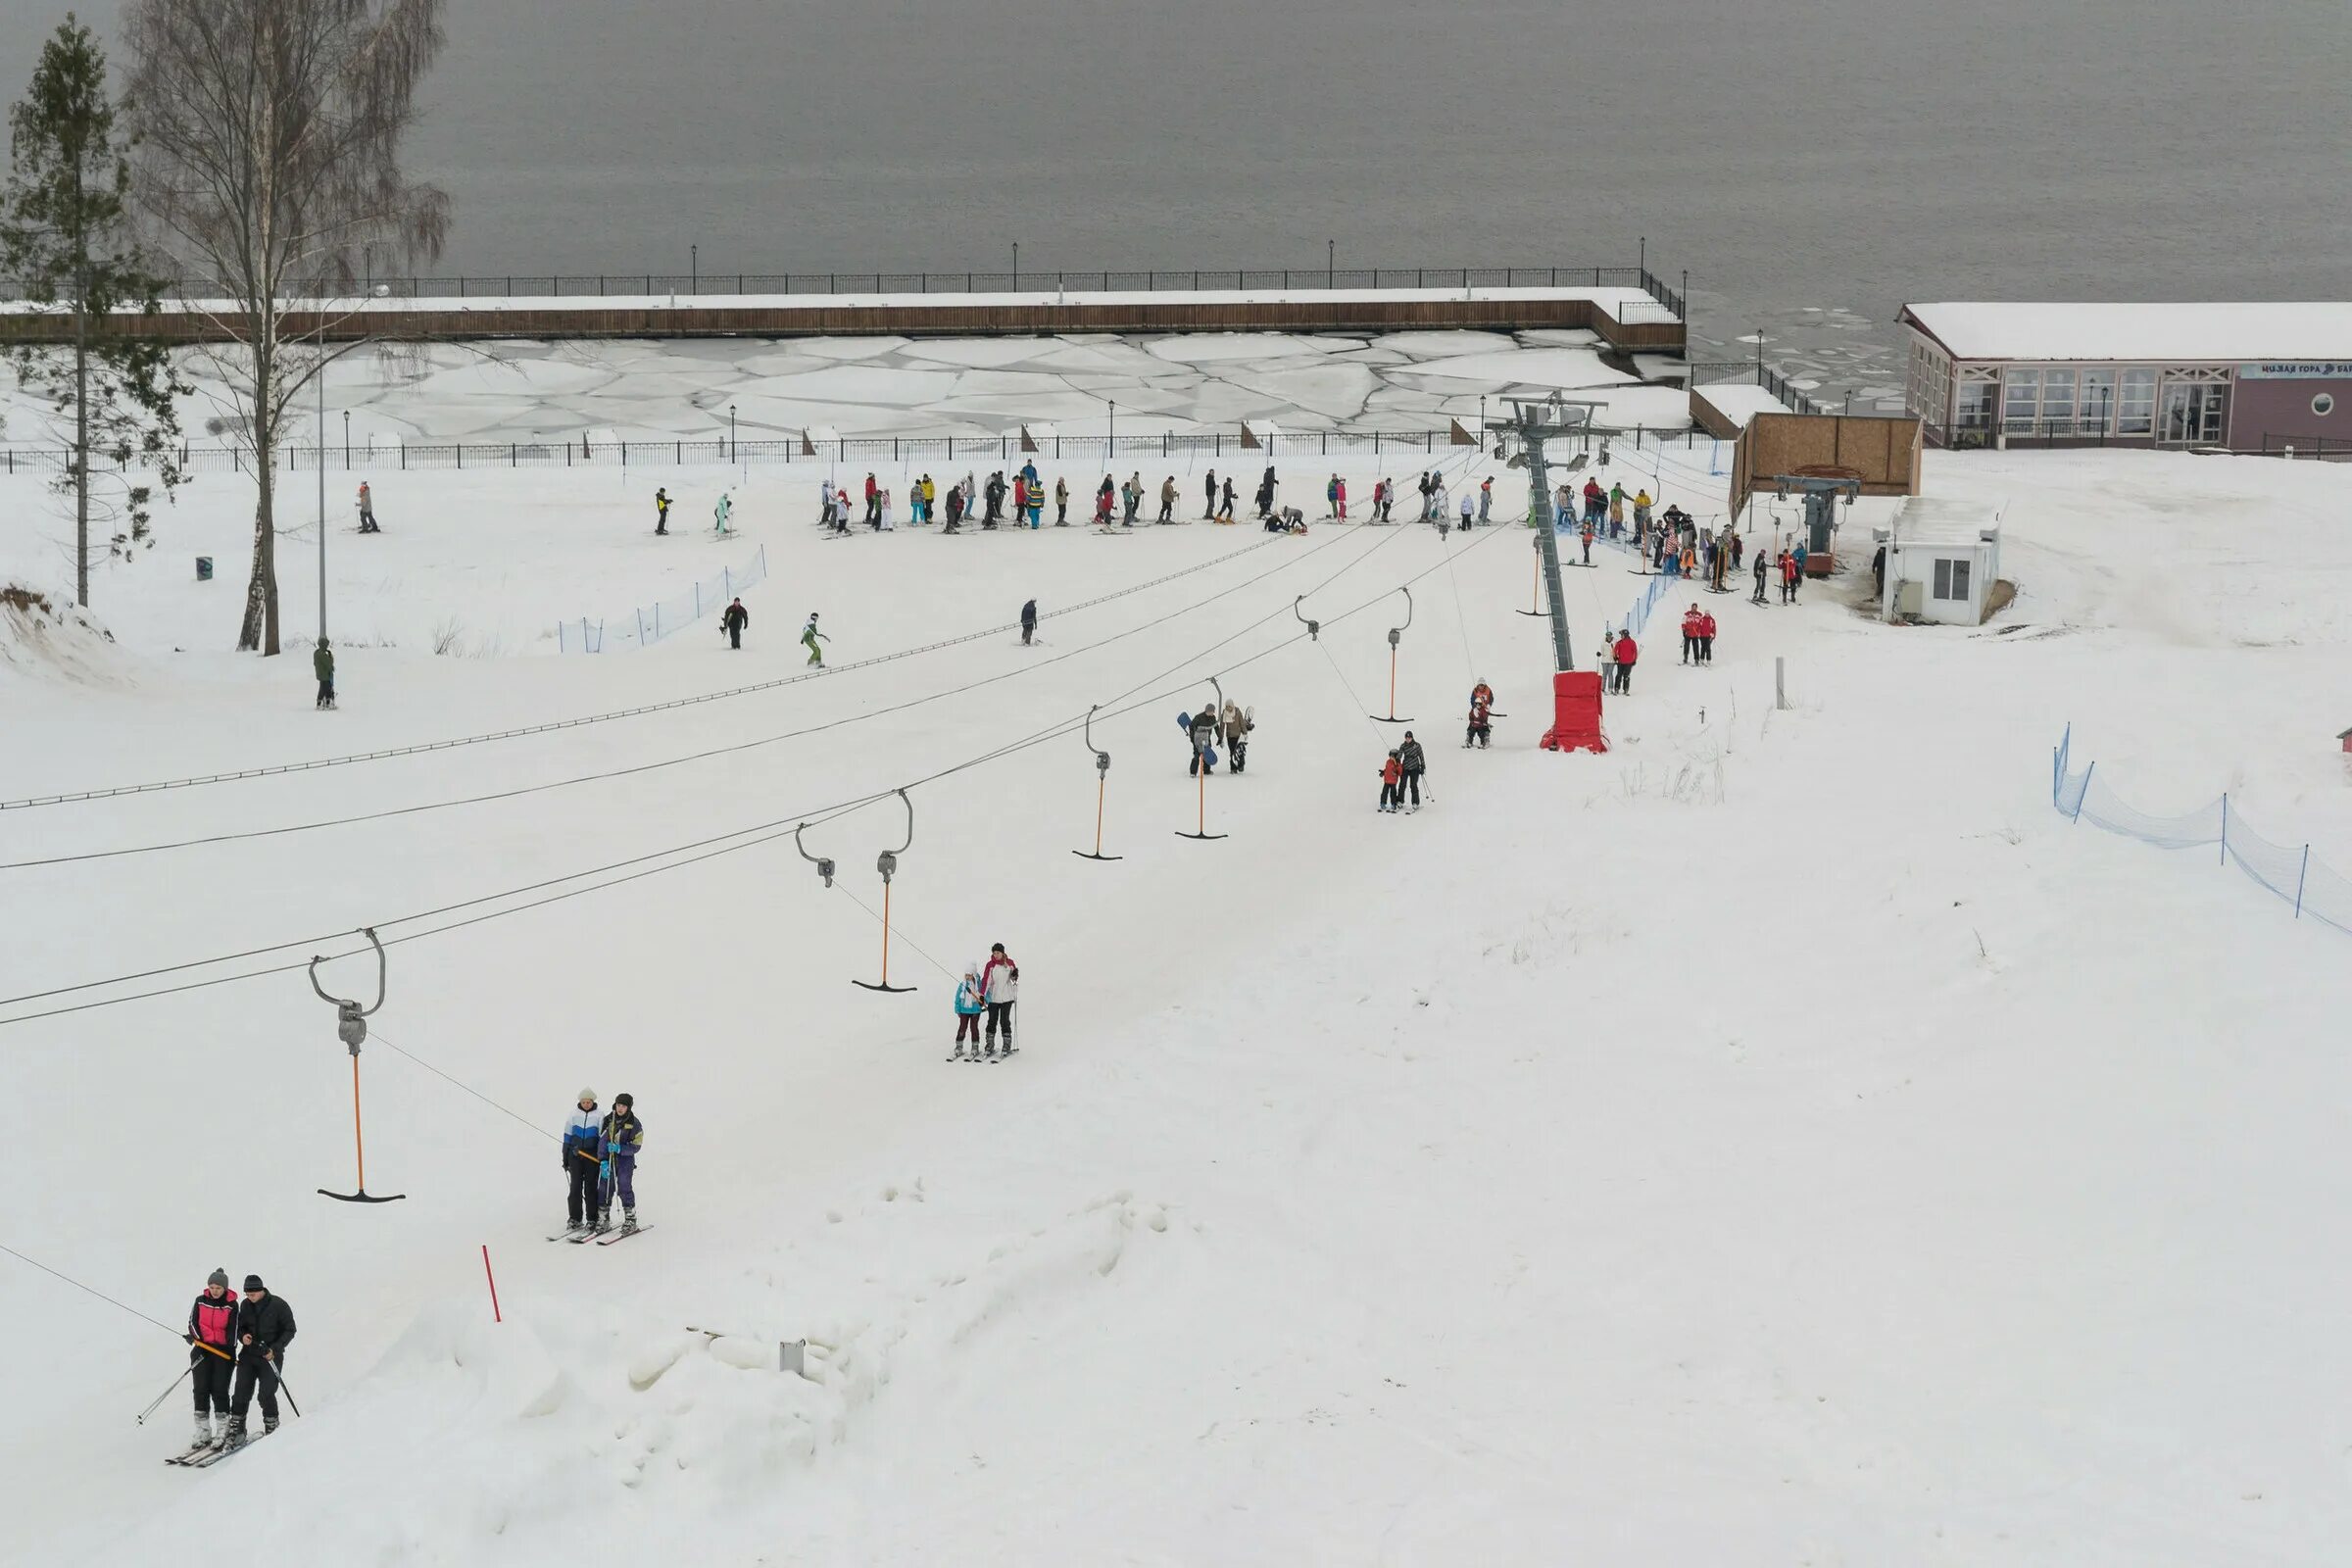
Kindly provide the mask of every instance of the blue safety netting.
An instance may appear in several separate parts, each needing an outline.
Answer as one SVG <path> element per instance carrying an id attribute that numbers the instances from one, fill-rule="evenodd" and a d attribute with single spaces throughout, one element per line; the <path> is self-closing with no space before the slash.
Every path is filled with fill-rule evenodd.
<path id="1" fill-rule="evenodd" d="M 2214 848 L 2218 864 L 2235 866 L 2249 878 L 2292 906 L 2296 917 L 2313 917 L 2345 932 L 2352 932 L 2352 882 L 2313 856 L 2309 845 L 2281 845 L 2257 832 L 2231 808 L 2228 795 L 2184 812 L 2162 816 L 2144 811 L 2122 800 L 2093 760 L 2077 772 L 2072 765 L 2070 725 L 2053 753 L 2052 805 L 2063 816 L 2169 850 Z"/>

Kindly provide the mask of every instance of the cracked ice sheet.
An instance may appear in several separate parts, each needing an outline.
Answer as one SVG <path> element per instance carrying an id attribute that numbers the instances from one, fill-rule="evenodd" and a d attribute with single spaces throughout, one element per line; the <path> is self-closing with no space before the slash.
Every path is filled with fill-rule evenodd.
<path id="1" fill-rule="evenodd" d="M 1207 333 L 1154 337 L 1145 343 L 1146 351 L 1158 359 L 1183 364 L 1204 364 L 1226 361 L 1266 361 L 1301 355 L 1320 355 L 1312 338 L 1284 333 Z"/>
<path id="2" fill-rule="evenodd" d="M 1427 360 L 1513 350 L 1517 345 L 1508 333 L 1462 330 L 1436 330 L 1392 333 L 1371 337 L 1368 346 L 1394 351 L 1418 360 Z"/>
<path id="3" fill-rule="evenodd" d="M 1596 387 L 1626 382 L 1634 378 L 1603 364 L 1596 353 L 1579 348 L 1516 349 L 1425 361 L 1409 368 L 1410 374 L 1491 384 L 1511 384 L 1565 388 Z"/>

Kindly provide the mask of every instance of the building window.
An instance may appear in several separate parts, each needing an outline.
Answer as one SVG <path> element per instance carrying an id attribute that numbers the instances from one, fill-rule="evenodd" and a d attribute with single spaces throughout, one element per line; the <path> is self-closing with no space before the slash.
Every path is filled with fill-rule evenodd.
<path id="1" fill-rule="evenodd" d="M 2157 371 L 2152 368 L 2129 368 L 2122 371 L 2116 429 L 2117 435 L 2148 435 L 2153 433 Z"/>
<path id="2" fill-rule="evenodd" d="M 2227 388 L 2215 383 L 2172 381 L 2164 388 L 2164 416 L 2160 439 L 2169 444 L 2217 444 L 2221 439 Z"/>
<path id="3" fill-rule="evenodd" d="M 2331 394 L 2323 392 L 2314 396 L 2310 404 L 2313 415 L 2324 418 L 2331 414 L 2335 406 L 2335 401 Z"/>
<path id="4" fill-rule="evenodd" d="M 1933 598 L 1941 601 L 1967 602 L 1970 596 L 1969 591 L 1972 562 L 1963 558 L 1958 560 L 1938 558 L 1934 564 Z"/>
<path id="5" fill-rule="evenodd" d="M 1923 343 L 1913 342 L 1910 370 L 1910 411 L 1932 424 L 1941 424 L 1947 416 L 1946 403 L 1951 366 L 1949 360 L 1932 351 Z"/>
<path id="6" fill-rule="evenodd" d="M 2044 372 L 2040 415 L 2046 434 L 2069 435 L 2075 416 L 2076 371 L 2070 368 L 2051 368 Z"/>
<path id="7" fill-rule="evenodd" d="M 1984 430 L 1991 426 L 1997 383 L 1989 380 L 1962 381 L 1954 414 L 1954 425 L 1963 430 Z"/>
<path id="8" fill-rule="evenodd" d="M 2116 371 L 2112 368 L 2094 368 L 2082 370 L 2079 414 L 2082 432 L 2090 435 L 2103 435 L 2112 432 L 2115 413 Z"/>
<path id="9" fill-rule="evenodd" d="M 2037 418 L 2041 372 L 2037 369 L 2010 369 L 2003 379 L 2003 423 L 2006 430 L 2015 432 L 2030 431 Z"/>

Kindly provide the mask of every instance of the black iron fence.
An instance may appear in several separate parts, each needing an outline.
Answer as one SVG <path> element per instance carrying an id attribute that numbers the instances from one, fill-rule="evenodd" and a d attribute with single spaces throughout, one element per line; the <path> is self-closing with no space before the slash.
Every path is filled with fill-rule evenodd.
<path id="1" fill-rule="evenodd" d="M 1425 430 L 1268 432 L 1159 432 L 1115 436 L 922 436 L 730 441 L 723 436 L 699 439 L 519 441 L 497 442 L 292 445 L 279 448 L 275 461 L 287 471 L 315 471 L 322 461 L 329 470 L 374 473 L 403 470 L 660 466 L 793 464 L 1015 463 L 1027 454 L 1050 460 L 1113 461 L 1124 458 L 1200 458 L 1257 462 L 1342 456 L 1429 456 L 1460 448 L 1449 427 Z M 180 464 L 186 472 L 249 472 L 255 456 L 246 448 L 182 446 Z M 72 457 L 68 448 L 0 448 L 0 472 L 55 473 L 63 470 Z M 1632 442 L 1637 449 L 1665 444 L 1693 445 L 1707 439 L 1685 424 L 1666 428 L 1594 426 L 1593 433 Z M 115 472 L 139 465 L 98 458 L 92 467 Z"/>
<path id="2" fill-rule="evenodd" d="M 1922 422 L 1927 443 L 1949 450 L 2036 449 L 2117 446 L 2143 447 L 2158 443 L 2154 428 L 2127 432 L 2117 429 L 2118 420 L 2094 417 L 2078 419 L 1996 420 L 1989 422 Z M 2205 443 L 2175 443 L 2181 445 L 2201 445 Z"/>
<path id="3" fill-rule="evenodd" d="M 2352 461 L 2352 437 L 2330 437 L 2315 435 L 2275 435 L 2266 433 L 2261 440 L 2260 455 L 2325 461 Z"/>
<path id="4" fill-rule="evenodd" d="M 1227 270 L 865 271 L 704 273 L 494 274 L 366 276 L 356 292 L 407 299 L 775 295 L 822 296 L 929 293 L 1249 291 L 1504 288 L 1620 288 L 1642 291 L 1654 305 L 1681 320 L 1685 308 L 1684 294 L 1642 267 L 1542 267 L 1486 268 L 1308 268 Z M 191 276 L 177 280 L 174 291 L 182 298 L 219 298 L 227 292 L 218 281 Z M 343 298 L 355 291 L 344 284 L 318 281 L 289 286 L 289 297 Z"/>

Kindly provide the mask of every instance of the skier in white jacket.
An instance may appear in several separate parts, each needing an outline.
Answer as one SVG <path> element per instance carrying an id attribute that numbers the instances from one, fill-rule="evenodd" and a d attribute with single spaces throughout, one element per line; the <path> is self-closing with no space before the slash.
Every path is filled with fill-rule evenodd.
<path id="1" fill-rule="evenodd" d="M 1001 942 L 992 946 L 990 956 L 981 973 L 983 994 L 988 1004 L 984 1054 L 995 1056 L 1000 1030 L 1003 1036 L 1004 1055 L 1013 1054 L 1013 1011 L 1017 997 L 1019 970 Z"/>

